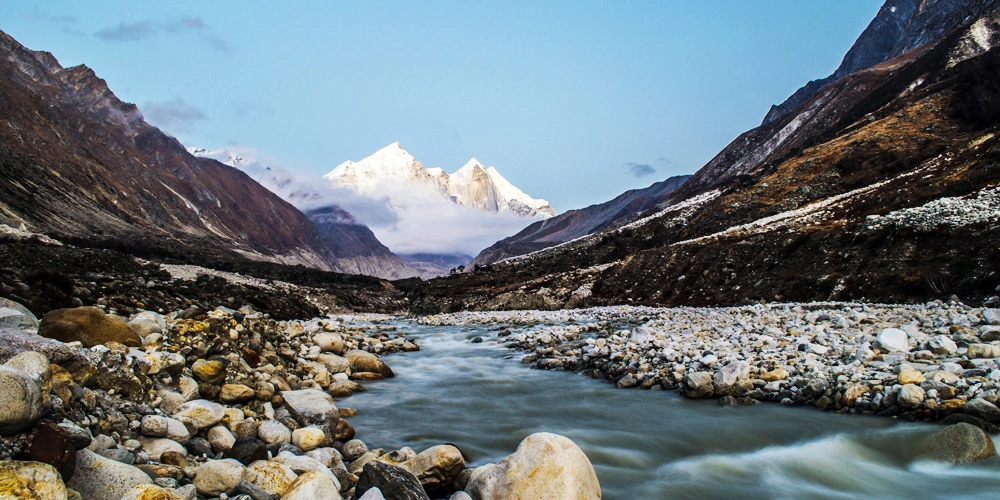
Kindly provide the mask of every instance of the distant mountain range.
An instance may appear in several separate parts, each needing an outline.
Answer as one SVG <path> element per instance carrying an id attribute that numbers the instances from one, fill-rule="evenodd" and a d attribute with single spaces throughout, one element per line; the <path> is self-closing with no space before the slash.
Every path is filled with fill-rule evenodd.
<path id="1" fill-rule="evenodd" d="M 372 231 L 346 210 L 330 200 L 335 199 L 344 199 L 345 193 L 321 196 L 316 184 L 305 177 L 278 167 L 272 168 L 252 157 L 227 149 L 211 151 L 202 148 L 192 147 L 187 150 L 195 156 L 214 159 L 222 163 L 243 171 L 272 192 L 301 209 L 317 228 L 323 241 L 332 254 L 339 271 L 351 274 L 361 274 L 388 279 L 400 279 L 418 276 L 418 272 L 404 262 L 379 241 Z"/>
<path id="2" fill-rule="evenodd" d="M 420 276 L 427 279 L 448 274 L 451 269 L 468 264 L 471 259 L 465 252 L 476 251 L 499 238 L 520 230 L 528 220 L 554 216 L 556 212 L 547 201 L 530 197 L 508 181 L 493 167 L 486 167 L 474 158 L 451 175 L 440 168 L 426 168 L 396 142 L 359 161 L 345 161 L 321 178 L 266 164 L 256 158 L 254 151 L 226 148 L 215 150 L 193 147 L 188 149 L 193 155 L 211 158 L 244 171 L 269 189 L 307 213 L 317 224 L 324 239 L 337 256 L 338 265 L 347 270 L 392 279 Z M 404 259 L 398 258 L 380 241 L 387 241 Z M 335 238 L 346 238 L 352 245 L 332 244 Z M 315 220 L 319 213 L 324 213 L 322 223 Z M 332 214 L 339 214 L 339 222 L 333 223 Z"/>
<path id="3" fill-rule="evenodd" d="M 485 167 L 474 157 L 454 173 L 449 174 L 439 167 L 427 168 L 401 147 L 397 141 L 358 161 L 345 161 L 323 177 L 336 186 L 349 188 L 361 194 L 377 195 L 403 187 L 423 188 L 440 195 L 443 199 L 456 204 L 488 212 L 509 212 L 522 217 L 552 217 L 557 213 L 546 200 L 532 198 L 506 180 L 494 167 Z"/>

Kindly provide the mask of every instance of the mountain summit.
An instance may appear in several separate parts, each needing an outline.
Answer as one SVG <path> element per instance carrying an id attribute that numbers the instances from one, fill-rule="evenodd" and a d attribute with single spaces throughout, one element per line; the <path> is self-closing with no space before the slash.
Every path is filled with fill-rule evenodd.
<path id="1" fill-rule="evenodd" d="M 547 201 L 530 197 L 508 181 L 493 167 L 487 167 L 473 157 L 456 172 L 449 174 L 439 167 L 427 168 L 401 147 L 397 141 L 358 161 L 345 161 L 323 177 L 336 186 L 349 188 L 360 194 L 375 195 L 386 189 L 392 189 L 400 187 L 422 186 L 439 195 L 446 201 L 488 212 L 509 212 L 522 217 L 552 217 L 556 212 Z"/>

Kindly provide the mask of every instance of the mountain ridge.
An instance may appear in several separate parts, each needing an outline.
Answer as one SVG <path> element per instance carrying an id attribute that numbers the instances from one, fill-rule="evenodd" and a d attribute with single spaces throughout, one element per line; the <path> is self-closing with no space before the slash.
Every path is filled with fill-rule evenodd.
<path id="1" fill-rule="evenodd" d="M 84 65 L 63 69 L 51 53 L 31 51 L 0 30 L 0 121 L 6 126 L 0 127 L 0 221 L 64 240 L 90 246 L 107 246 L 201 262 L 244 258 L 288 264 L 300 264 L 324 270 L 338 270 L 314 226 L 297 210 L 237 170 L 212 160 L 194 158 L 173 138 L 145 122 L 137 106 L 118 100 L 105 81 Z"/>

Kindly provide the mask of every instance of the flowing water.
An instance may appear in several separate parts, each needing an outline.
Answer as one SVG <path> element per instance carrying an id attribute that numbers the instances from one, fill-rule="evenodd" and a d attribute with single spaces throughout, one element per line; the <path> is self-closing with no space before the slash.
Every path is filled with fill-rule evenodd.
<path id="1" fill-rule="evenodd" d="M 790 408 L 770 403 L 747 407 L 721 407 L 714 401 L 692 401 L 670 391 L 616 390 L 611 384 L 574 374 L 530 369 L 519 362 L 521 356 L 496 343 L 495 327 L 431 327 L 399 321 L 398 328 L 421 345 L 421 351 L 386 357 L 397 375 L 395 379 L 366 383 L 369 390 L 338 402 L 359 409 L 360 415 L 351 421 L 368 446 L 393 449 L 408 445 L 418 451 L 437 444 L 452 443 L 460 447 L 474 466 L 497 461 L 512 453 L 523 438 L 534 432 L 551 432 L 568 436 L 583 449 L 595 467 L 605 499 L 707 498 L 1000 498 L 1000 460 L 994 459 L 957 467 L 919 459 L 919 440 L 940 426 L 901 422 L 880 417 L 826 413 L 809 408 Z M 487 340 L 481 344 L 469 341 L 477 335 Z"/>

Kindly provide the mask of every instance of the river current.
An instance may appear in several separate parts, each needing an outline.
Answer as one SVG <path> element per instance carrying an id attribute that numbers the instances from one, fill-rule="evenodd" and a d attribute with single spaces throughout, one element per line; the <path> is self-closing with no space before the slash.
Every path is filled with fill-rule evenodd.
<path id="1" fill-rule="evenodd" d="M 401 321 L 391 323 L 422 346 L 420 351 L 386 356 L 397 377 L 367 384 L 368 390 L 337 402 L 361 412 L 352 422 L 367 445 L 389 450 L 408 445 L 418 452 L 436 444 L 452 443 L 462 449 L 472 467 L 499 460 L 512 453 L 523 438 L 534 432 L 551 432 L 567 436 L 580 446 L 594 465 L 605 499 L 817 498 L 836 499 L 873 498 L 1000 498 L 1000 458 L 956 466 L 919 459 L 920 438 L 942 427 L 935 425 L 903 422 L 882 417 L 838 414 L 807 408 L 764 404 L 748 407 L 720 407 L 714 400 L 692 401 L 671 391 L 621 390 L 606 382 L 566 372 L 534 370 L 519 362 L 522 355 L 497 344 L 496 326 L 440 327 Z M 471 342 L 478 335 L 484 342 Z"/>

